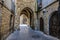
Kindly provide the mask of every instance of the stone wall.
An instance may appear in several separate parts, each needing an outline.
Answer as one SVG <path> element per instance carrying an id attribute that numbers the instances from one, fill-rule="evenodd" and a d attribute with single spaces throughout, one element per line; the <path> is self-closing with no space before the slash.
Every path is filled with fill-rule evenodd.
<path id="1" fill-rule="evenodd" d="M 23 9 L 27 7 L 31 9 L 32 9 L 34 16 L 34 20 L 35 22 L 34 23 L 37 28 L 36 23 L 36 19 L 37 21 L 36 17 L 35 8 L 36 4 L 35 6 L 35 0 L 17 0 L 16 6 L 17 8 L 16 9 L 16 13 L 15 20 L 16 18 L 15 23 L 15 27 L 17 27 L 17 29 L 20 23 L 20 14 Z"/>
<path id="2" fill-rule="evenodd" d="M 7 7 L 6 9 L 3 5 L 2 10 L 2 23 L 1 30 L 1 34 L 2 40 L 6 37 L 7 37 L 10 32 L 10 17 L 11 13 L 8 9 L 7 11 Z"/>
<path id="3" fill-rule="evenodd" d="M 38 16 L 39 20 L 41 16 L 44 20 L 44 32 L 47 34 L 49 34 L 49 21 L 50 17 L 53 12 L 58 10 L 59 2 L 56 2 L 51 5 L 42 10 L 38 13 L 39 15 Z M 43 11 L 44 10 L 47 12 L 43 13 Z"/>

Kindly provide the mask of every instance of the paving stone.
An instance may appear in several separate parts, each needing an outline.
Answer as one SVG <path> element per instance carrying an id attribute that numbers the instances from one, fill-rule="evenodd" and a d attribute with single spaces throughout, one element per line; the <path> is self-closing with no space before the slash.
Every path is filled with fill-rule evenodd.
<path id="1" fill-rule="evenodd" d="M 40 31 L 35 31 L 30 28 L 31 27 L 24 26 L 20 26 L 20 31 L 16 31 L 9 36 L 6 40 L 58 40 L 58 39 L 47 35 Z"/>

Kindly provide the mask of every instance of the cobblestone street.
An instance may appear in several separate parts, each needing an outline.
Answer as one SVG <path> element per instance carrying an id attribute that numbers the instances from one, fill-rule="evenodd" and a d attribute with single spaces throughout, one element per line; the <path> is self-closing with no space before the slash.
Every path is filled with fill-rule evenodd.
<path id="1" fill-rule="evenodd" d="M 20 30 L 16 31 L 9 36 L 6 40 L 59 40 L 56 38 L 52 37 L 48 35 L 45 35 L 43 32 L 37 31 L 32 30 L 30 27 L 26 26 L 22 26 L 21 25 Z"/>

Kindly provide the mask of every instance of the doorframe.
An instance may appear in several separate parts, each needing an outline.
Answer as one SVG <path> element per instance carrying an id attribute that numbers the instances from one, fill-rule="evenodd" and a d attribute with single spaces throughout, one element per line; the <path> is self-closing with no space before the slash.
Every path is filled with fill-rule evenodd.
<path id="1" fill-rule="evenodd" d="M 44 32 L 44 20 L 41 16 L 40 19 L 40 23 L 41 23 L 41 18 L 43 22 L 42 26 L 43 24 L 43 29 L 41 30 L 41 25 L 40 25 L 40 29 L 42 32 Z"/>

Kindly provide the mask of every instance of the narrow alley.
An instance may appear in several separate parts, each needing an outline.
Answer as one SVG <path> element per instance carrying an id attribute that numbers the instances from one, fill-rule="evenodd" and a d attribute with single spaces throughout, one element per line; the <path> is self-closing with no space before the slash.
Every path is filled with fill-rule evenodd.
<path id="1" fill-rule="evenodd" d="M 60 40 L 60 0 L 0 0 L 0 40 Z"/>

